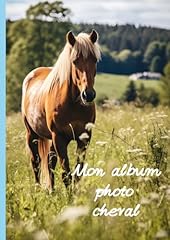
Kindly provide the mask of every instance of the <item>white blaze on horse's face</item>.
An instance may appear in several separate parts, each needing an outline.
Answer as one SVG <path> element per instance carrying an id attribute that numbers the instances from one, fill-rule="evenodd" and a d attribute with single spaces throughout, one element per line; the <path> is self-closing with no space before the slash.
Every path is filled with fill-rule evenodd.
<path id="1" fill-rule="evenodd" d="M 73 61 L 72 66 L 71 72 L 73 81 L 79 90 L 80 94 L 80 98 L 83 104 L 86 105 L 92 102 L 93 102 L 94 99 L 96 95 L 96 93 L 94 89 L 94 84 L 96 72 L 96 66 L 97 60 L 95 56 L 89 51 L 86 55 L 82 52 L 81 52 L 77 55 Z M 72 45 L 73 49 L 77 41 L 72 32 L 69 32 L 67 36 L 67 37 L 68 42 Z M 97 40 L 97 33 L 93 30 L 91 34 L 88 36 L 90 45 L 93 45 Z"/>

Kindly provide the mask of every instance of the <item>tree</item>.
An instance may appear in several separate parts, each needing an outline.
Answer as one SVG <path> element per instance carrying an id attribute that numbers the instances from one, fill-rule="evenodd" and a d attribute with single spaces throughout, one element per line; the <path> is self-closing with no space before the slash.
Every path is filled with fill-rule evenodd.
<path id="1" fill-rule="evenodd" d="M 144 60 L 148 63 L 150 63 L 152 61 L 153 57 L 158 56 L 163 57 L 165 56 L 165 52 L 166 46 L 164 43 L 158 41 L 154 41 L 150 43 L 147 48 L 144 55 Z"/>
<path id="2" fill-rule="evenodd" d="M 32 20 L 24 19 L 13 23 L 8 31 L 8 35 L 12 44 L 7 58 L 7 112 L 20 110 L 21 96 L 21 88 L 23 80 L 28 73 L 33 69 L 37 67 L 44 66 L 51 66 L 55 63 L 60 52 L 65 42 L 65 37 L 66 33 L 70 28 L 70 23 L 64 22 L 44 22 L 37 20 Z"/>
<path id="3" fill-rule="evenodd" d="M 134 51 L 132 54 L 134 63 L 133 64 L 133 73 L 136 72 L 141 72 L 145 71 L 145 66 L 143 62 L 143 53 L 142 55 L 141 51 Z"/>
<path id="4" fill-rule="evenodd" d="M 22 83 L 24 78 L 28 72 L 37 67 L 41 65 L 40 63 L 41 59 L 39 55 L 40 51 L 36 54 L 33 52 L 35 48 L 33 48 L 37 45 L 33 46 L 26 41 L 29 39 L 20 38 L 13 46 L 7 59 L 7 111 L 16 111 L 20 110 L 21 98 L 21 89 Z"/>
<path id="5" fill-rule="evenodd" d="M 116 73 L 118 67 L 117 66 L 117 61 L 115 60 L 115 56 L 111 56 L 114 54 L 110 53 L 110 51 L 104 46 L 103 45 L 102 52 L 102 61 L 99 61 L 98 66 L 97 64 L 97 68 L 98 72 L 115 73 Z"/>
<path id="6" fill-rule="evenodd" d="M 151 62 L 150 69 L 151 72 L 162 72 L 162 67 L 163 69 L 162 62 L 162 61 L 160 57 L 159 56 L 155 56 L 152 60 Z"/>
<path id="7" fill-rule="evenodd" d="M 132 51 L 129 49 L 125 49 L 121 51 L 120 52 L 118 56 L 118 58 L 121 60 L 119 61 L 125 62 L 123 61 L 127 61 L 131 58 L 132 54 Z"/>
<path id="8" fill-rule="evenodd" d="M 150 70 L 152 63 L 153 60 L 156 56 L 160 58 L 159 60 L 159 64 L 160 68 L 159 72 L 163 72 L 163 68 L 166 62 L 166 44 L 164 42 L 154 41 L 150 43 L 147 48 L 144 55 L 144 60 L 148 65 Z M 159 59 L 155 60 L 158 61 L 158 60 Z"/>
<path id="9" fill-rule="evenodd" d="M 120 72 L 118 73 L 126 74 L 130 74 L 135 72 L 142 71 L 144 70 L 143 63 L 143 58 L 140 51 L 136 51 L 132 52 L 132 51 L 128 49 L 125 49 L 121 51 L 120 52 L 117 56 L 117 57 L 120 67 L 119 66 Z"/>
<path id="10" fill-rule="evenodd" d="M 137 91 L 136 86 L 134 82 L 135 81 L 130 81 L 130 82 L 127 87 L 123 95 L 123 100 L 129 102 L 135 101 L 137 97 Z"/>
<path id="11" fill-rule="evenodd" d="M 164 71 L 164 75 L 161 79 L 162 83 L 163 97 L 163 103 L 170 106 L 170 62 L 165 66 Z"/>
<path id="12" fill-rule="evenodd" d="M 146 89 L 143 83 L 141 83 L 137 91 L 137 94 L 139 99 L 142 103 L 146 103 L 146 98 L 145 93 Z"/>
<path id="13" fill-rule="evenodd" d="M 170 61 L 170 42 L 169 42 L 166 47 L 166 55 L 167 61 Z"/>
<path id="14" fill-rule="evenodd" d="M 28 19 L 34 19 L 45 20 L 49 19 L 53 21 L 61 21 L 67 17 L 70 13 L 70 10 L 67 8 L 63 7 L 63 3 L 61 1 L 57 1 L 51 2 L 46 1 L 44 2 L 40 2 L 37 4 L 32 6 L 26 11 L 26 15 Z"/>

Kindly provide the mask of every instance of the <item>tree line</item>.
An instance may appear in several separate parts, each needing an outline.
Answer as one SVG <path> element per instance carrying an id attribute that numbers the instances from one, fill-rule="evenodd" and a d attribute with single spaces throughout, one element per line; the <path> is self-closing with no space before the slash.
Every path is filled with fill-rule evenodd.
<path id="1" fill-rule="evenodd" d="M 92 29 L 96 29 L 99 33 L 100 39 L 99 39 L 102 50 L 102 61 L 99 62 L 98 67 L 98 72 L 122 74 L 130 74 L 135 72 L 150 71 L 163 73 L 163 69 L 164 67 L 170 59 L 170 30 L 139 26 L 138 28 L 133 25 L 119 25 L 113 26 L 97 24 L 73 24 L 70 22 L 60 22 L 56 21 L 54 22 L 44 21 L 37 19 L 24 19 L 12 22 L 7 20 L 7 54 L 9 54 L 14 44 L 21 39 L 24 38 L 25 42 L 30 38 L 29 34 L 34 34 L 34 39 L 31 40 L 38 45 L 48 45 L 43 53 L 48 62 L 53 63 L 55 57 L 57 56 L 64 44 L 65 33 L 71 29 L 76 33 L 83 31 L 86 32 L 91 32 Z M 40 55 L 40 46 L 35 50 L 33 45 L 30 50 L 34 51 L 34 55 Z M 17 33 L 13 32 L 17 30 Z"/>

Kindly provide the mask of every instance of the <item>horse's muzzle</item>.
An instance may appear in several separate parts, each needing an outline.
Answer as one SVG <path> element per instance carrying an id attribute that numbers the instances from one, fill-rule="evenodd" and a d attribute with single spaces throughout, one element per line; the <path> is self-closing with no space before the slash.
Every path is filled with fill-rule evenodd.
<path id="1" fill-rule="evenodd" d="M 81 94 L 81 99 L 84 104 L 90 103 L 93 102 L 94 98 L 95 100 L 96 95 L 96 91 L 94 89 L 90 90 L 87 89 L 87 90 L 82 91 Z"/>

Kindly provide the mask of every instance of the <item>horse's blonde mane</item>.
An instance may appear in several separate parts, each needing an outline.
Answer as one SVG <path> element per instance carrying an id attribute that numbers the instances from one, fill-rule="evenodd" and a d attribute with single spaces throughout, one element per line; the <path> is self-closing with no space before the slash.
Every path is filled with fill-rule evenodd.
<path id="1" fill-rule="evenodd" d="M 91 53 L 97 60 L 99 60 L 101 56 L 100 52 L 100 48 L 97 42 L 93 44 L 88 34 L 84 33 L 80 33 L 76 38 L 76 41 L 73 47 L 67 42 L 65 46 L 53 68 L 45 80 L 42 86 L 42 90 L 43 92 L 47 92 L 51 89 L 57 84 L 61 87 L 62 85 L 65 81 L 69 81 L 70 77 L 71 69 L 71 64 L 74 59 L 81 54 L 85 60 Z"/>

